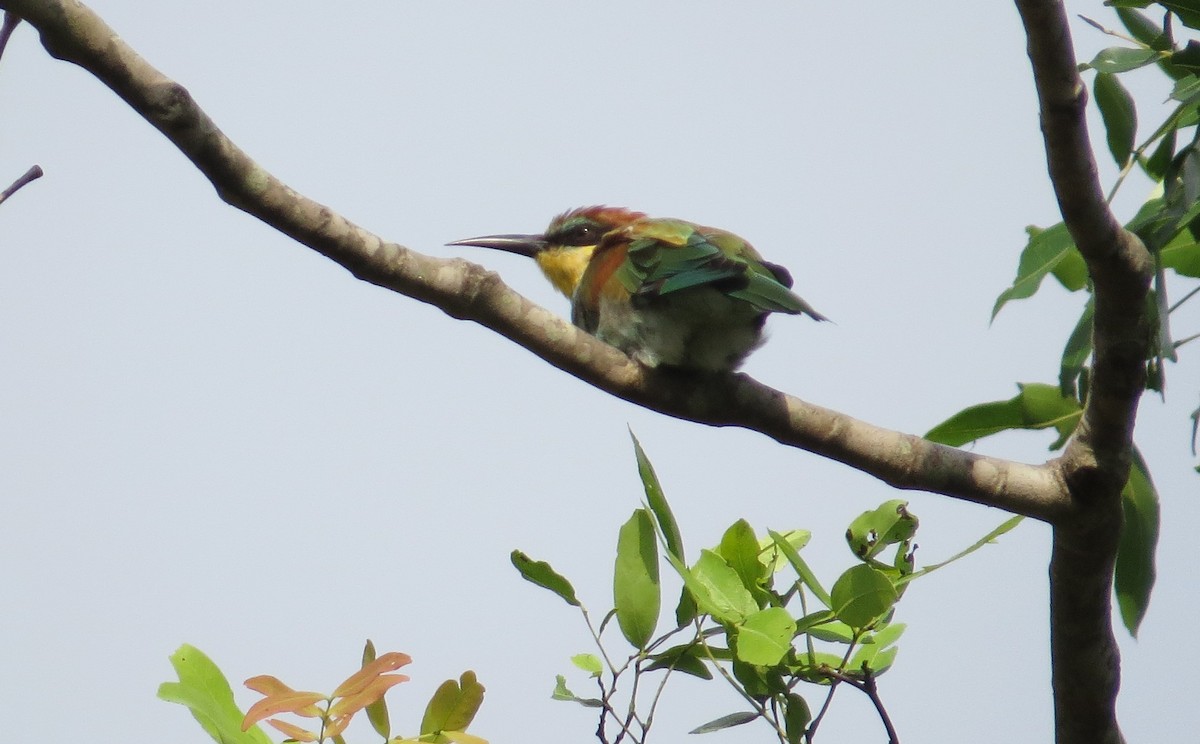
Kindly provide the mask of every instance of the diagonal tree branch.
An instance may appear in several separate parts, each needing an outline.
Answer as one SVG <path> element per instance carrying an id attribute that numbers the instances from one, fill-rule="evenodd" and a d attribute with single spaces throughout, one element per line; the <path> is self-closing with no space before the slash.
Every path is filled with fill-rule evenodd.
<path id="1" fill-rule="evenodd" d="M 704 379 L 650 371 L 509 289 L 494 273 L 460 259 L 441 260 L 383 240 L 324 206 L 302 196 L 271 175 L 229 140 L 195 102 L 185 88 L 162 75 L 124 43 L 97 15 L 75 0 L 0 0 L 0 6 L 17 13 L 38 30 L 49 53 L 89 70 L 171 140 L 213 184 L 221 198 L 337 262 L 359 278 L 437 306 L 453 317 L 475 321 L 509 338 L 558 367 L 614 395 L 669 415 L 715 426 L 737 426 L 759 431 L 781 442 L 849 464 L 899 488 L 932 491 L 1049 521 L 1063 519 L 1070 511 L 1057 463 L 1035 466 L 972 454 L 878 427 L 811 404 L 761 384 L 744 375 Z"/>
<path id="2" fill-rule="evenodd" d="M 1121 226 L 1109 208 L 1100 186 L 1085 121 L 1086 89 L 1078 74 L 1066 13 L 1061 0 L 1015 0 L 1025 28 L 1038 97 L 1048 168 L 1064 221 L 1085 261 L 1094 284 L 1096 309 L 1093 332 L 1095 353 L 1090 390 L 1081 422 L 1060 461 L 1075 514 L 1055 524 L 1050 573 L 1052 676 L 1058 744 L 1118 744 L 1122 739 L 1114 712 L 1119 682 L 1119 655 L 1111 624 L 1111 585 L 1122 521 L 1121 492 L 1127 480 L 1131 458 L 1133 425 L 1145 380 L 1145 361 L 1151 337 L 1146 300 L 1153 272 L 1153 260 L 1140 240 Z"/>

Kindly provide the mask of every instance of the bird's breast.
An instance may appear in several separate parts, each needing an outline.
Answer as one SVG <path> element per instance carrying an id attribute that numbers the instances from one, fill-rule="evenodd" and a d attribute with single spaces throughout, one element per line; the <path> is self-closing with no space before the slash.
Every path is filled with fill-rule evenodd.
<path id="1" fill-rule="evenodd" d="M 700 287 L 666 297 L 650 298 L 632 302 L 627 294 L 601 292 L 595 311 L 591 316 L 593 328 L 585 328 L 602 340 L 620 349 L 638 361 L 650 367 L 663 365 L 707 371 L 722 371 L 734 369 L 761 343 L 765 314 L 710 287 Z"/>

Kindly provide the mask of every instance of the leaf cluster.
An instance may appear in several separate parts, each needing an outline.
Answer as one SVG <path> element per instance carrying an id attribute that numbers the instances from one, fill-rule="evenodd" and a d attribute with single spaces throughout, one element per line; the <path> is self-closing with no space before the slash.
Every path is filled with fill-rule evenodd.
<path id="1" fill-rule="evenodd" d="M 258 675 L 245 681 L 247 687 L 263 695 L 244 715 L 238 707 L 226 678 L 217 666 L 198 649 L 185 644 L 170 659 L 180 681 L 162 683 L 157 694 L 161 699 L 186 705 L 205 731 L 220 744 L 272 744 L 257 723 L 263 720 L 287 736 L 285 742 L 329 742 L 344 744 L 343 731 L 357 713 L 365 711 L 374 730 L 389 744 L 415 744 L 422 741 L 437 744 L 487 744 L 485 740 L 466 731 L 483 701 L 484 689 L 471 671 L 464 672 L 458 680 L 447 680 L 435 691 L 426 708 L 417 737 L 392 736 L 389 713 L 384 697 L 388 690 L 410 678 L 392 672 L 412 661 L 406 653 L 390 652 L 377 657 L 373 643 L 368 640 L 364 649 L 361 667 L 329 693 L 296 690 L 271 675 Z M 316 720 L 318 731 L 313 731 L 273 716 L 285 713 Z"/>
<path id="2" fill-rule="evenodd" d="M 912 580 L 946 564 L 914 569 L 915 537 L 919 522 L 902 500 L 891 500 L 853 520 L 845 533 L 852 563 L 826 588 L 801 555 L 811 536 L 806 529 L 757 533 L 744 519 L 734 522 L 717 545 L 688 560 L 679 528 L 648 458 L 634 437 L 634 448 L 646 500 L 619 529 L 613 576 L 613 606 L 596 629 L 570 582 L 547 564 L 514 550 L 512 562 L 524 578 L 550 591 L 581 611 L 600 653 L 575 655 L 571 663 L 588 674 L 600 692 L 598 697 L 577 695 L 559 675 L 552 697 L 599 710 L 600 741 L 644 741 L 653 721 L 654 709 L 669 677 L 676 672 L 704 680 L 722 679 L 742 698 L 745 708 L 701 724 L 691 733 L 703 733 L 763 720 L 783 743 L 811 742 L 839 684 L 848 684 L 870 695 L 890 735 L 894 735 L 873 681 L 892 666 L 905 625 L 893 621 L 895 606 Z M 664 559 L 683 584 L 669 629 L 661 633 L 663 589 L 659 568 Z M 614 618 L 623 640 L 633 651 L 617 656 L 601 638 Z M 1014 518 L 951 560 L 961 558 L 1017 525 L 1021 518 Z M 824 688 L 824 701 L 815 716 L 802 685 Z M 633 676 L 627 700 L 617 701 L 618 679 Z M 663 676 L 648 694 L 638 697 L 653 672 Z"/>

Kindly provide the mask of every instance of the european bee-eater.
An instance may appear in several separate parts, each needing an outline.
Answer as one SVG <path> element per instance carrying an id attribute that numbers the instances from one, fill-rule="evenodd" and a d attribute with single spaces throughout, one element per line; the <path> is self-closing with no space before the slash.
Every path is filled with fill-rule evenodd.
<path id="1" fill-rule="evenodd" d="M 623 208 L 596 206 L 571 210 L 554 218 L 543 235 L 491 235 L 456 241 L 448 245 L 493 248 L 532 257 L 550 282 L 572 301 L 572 323 L 650 367 L 664 366 L 712 372 L 733 371 L 763 340 L 763 327 L 769 313 L 806 314 L 817 320 L 827 319 L 789 289 L 794 282 L 786 268 L 763 260 L 750 243 L 727 231 L 675 219 L 655 218 Z"/>

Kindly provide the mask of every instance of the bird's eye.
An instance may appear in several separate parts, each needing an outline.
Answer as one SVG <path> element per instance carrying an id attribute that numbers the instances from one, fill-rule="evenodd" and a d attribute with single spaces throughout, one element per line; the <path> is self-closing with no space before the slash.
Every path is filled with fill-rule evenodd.
<path id="1" fill-rule="evenodd" d="M 567 246 L 588 246 L 598 244 L 603 234 L 601 227 L 593 223 L 582 223 L 571 227 L 563 232 L 559 237 L 560 244 Z"/>

